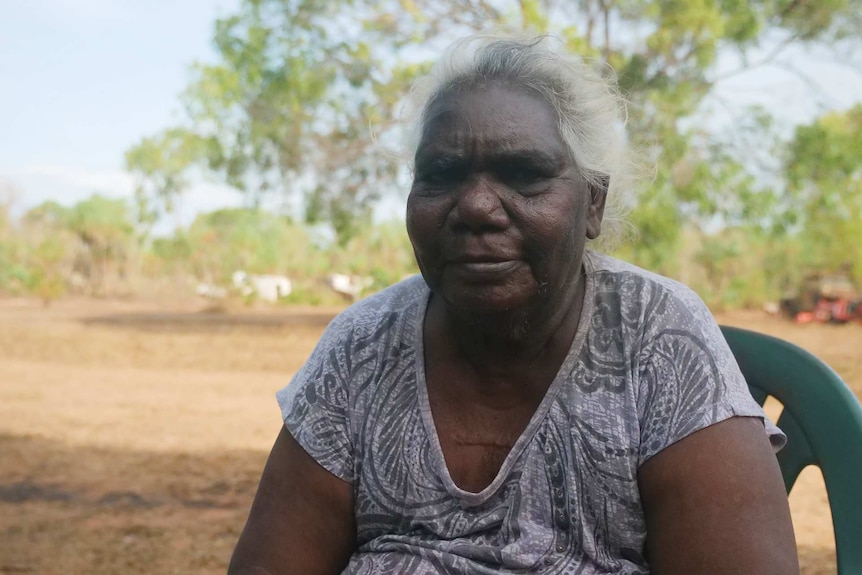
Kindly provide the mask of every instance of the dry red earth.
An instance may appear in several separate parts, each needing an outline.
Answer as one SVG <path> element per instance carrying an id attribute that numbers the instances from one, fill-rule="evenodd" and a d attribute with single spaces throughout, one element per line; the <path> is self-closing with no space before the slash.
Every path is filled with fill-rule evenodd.
<path id="1" fill-rule="evenodd" d="M 0 572 L 49 574 L 144 573 L 223 573 L 248 511 L 266 455 L 281 423 L 273 396 L 308 355 L 327 322 L 337 310 L 272 309 L 205 312 L 199 302 L 174 303 L 95 301 L 62 301 L 47 309 L 30 300 L 0 300 Z M 862 326 L 796 325 L 755 312 L 720 316 L 721 321 L 778 335 L 804 346 L 827 361 L 862 396 Z M 806 470 L 790 497 L 804 574 L 834 573 L 834 547 L 827 501 L 818 470 Z"/>

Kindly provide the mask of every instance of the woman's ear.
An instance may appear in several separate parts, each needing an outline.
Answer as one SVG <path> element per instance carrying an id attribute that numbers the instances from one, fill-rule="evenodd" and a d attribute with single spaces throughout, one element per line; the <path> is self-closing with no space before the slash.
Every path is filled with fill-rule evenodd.
<path id="1" fill-rule="evenodd" d="M 588 239 L 593 240 L 597 238 L 601 232 L 601 223 L 603 216 L 609 185 L 609 177 L 603 176 L 600 181 L 594 184 L 588 184 L 589 196 L 589 202 L 586 219 L 586 235 Z"/>

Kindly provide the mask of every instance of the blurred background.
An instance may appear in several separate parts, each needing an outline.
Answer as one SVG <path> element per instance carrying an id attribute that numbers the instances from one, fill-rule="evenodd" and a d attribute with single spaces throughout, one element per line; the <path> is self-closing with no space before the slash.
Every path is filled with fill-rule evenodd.
<path id="1" fill-rule="evenodd" d="M 832 364 L 859 395 L 862 389 L 862 115 L 862 7 L 857 0 L 182 0 L 6 0 L 0 4 L 0 345 L 0 573 L 204 573 L 224 571 L 280 420 L 272 395 L 304 361 L 330 317 L 351 302 L 417 272 L 402 218 L 410 180 L 403 119 L 408 88 L 448 43 L 467 32 L 505 27 L 557 35 L 574 51 L 615 70 L 629 106 L 628 136 L 650 172 L 631 212 L 631 236 L 613 254 L 691 285 L 722 321 L 772 333 L 799 343 Z M 804 573 L 834 573 L 831 527 L 820 472 L 811 470 L 791 496 Z"/>

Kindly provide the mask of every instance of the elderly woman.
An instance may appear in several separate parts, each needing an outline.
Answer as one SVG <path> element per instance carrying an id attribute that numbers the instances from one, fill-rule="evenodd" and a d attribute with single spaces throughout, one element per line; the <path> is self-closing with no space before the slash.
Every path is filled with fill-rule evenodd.
<path id="1" fill-rule="evenodd" d="M 599 236 L 606 207 L 628 187 L 618 99 L 606 81 L 577 58 L 561 55 L 541 40 L 471 38 L 455 45 L 435 70 L 421 109 L 415 157 L 415 175 L 407 206 L 407 226 L 421 273 L 349 308 L 331 323 L 310 359 L 278 397 L 284 420 L 231 565 L 231 573 L 312 574 L 487 574 L 498 573 L 645 574 L 781 574 L 798 572 L 788 505 L 773 451 L 784 439 L 753 400 L 715 321 L 695 294 L 678 283 L 586 249 Z"/>

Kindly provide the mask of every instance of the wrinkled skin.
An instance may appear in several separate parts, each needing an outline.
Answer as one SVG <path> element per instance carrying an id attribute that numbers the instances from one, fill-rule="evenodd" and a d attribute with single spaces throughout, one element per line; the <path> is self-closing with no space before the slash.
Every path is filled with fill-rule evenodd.
<path id="1" fill-rule="evenodd" d="M 415 156 L 416 172 L 407 207 L 407 226 L 419 266 L 433 293 L 443 299 L 451 315 L 475 321 L 490 321 L 492 325 L 533 326 L 548 321 L 555 311 L 570 308 L 577 296 L 577 285 L 586 239 L 598 237 L 605 195 L 603 190 L 593 193 L 585 183 L 558 132 L 555 110 L 535 93 L 494 83 L 487 86 L 466 88 L 442 96 L 432 103 L 427 115 L 430 119 Z"/>

